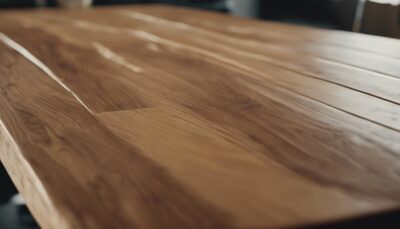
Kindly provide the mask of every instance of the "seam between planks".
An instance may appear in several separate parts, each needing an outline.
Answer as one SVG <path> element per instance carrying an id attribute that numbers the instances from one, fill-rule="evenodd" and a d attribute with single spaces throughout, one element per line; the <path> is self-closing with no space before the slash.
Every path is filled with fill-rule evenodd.
<path id="1" fill-rule="evenodd" d="M 93 114 L 93 112 L 76 94 L 76 93 L 66 86 L 59 77 L 58 77 L 41 61 L 37 58 L 25 48 L 21 45 L 16 42 L 3 33 L 0 32 L 0 40 L 10 48 L 16 51 L 40 69 L 48 76 L 73 96 L 89 113 Z"/>

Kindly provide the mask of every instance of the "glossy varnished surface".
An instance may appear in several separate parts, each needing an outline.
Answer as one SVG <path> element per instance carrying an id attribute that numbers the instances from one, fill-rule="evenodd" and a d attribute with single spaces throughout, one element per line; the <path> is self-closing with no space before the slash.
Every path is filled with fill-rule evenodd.
<path id="1" fill-rule="evenodd" d="M 75 10 L 32 10 L 0 12 L 0 158 L 42 228 L 275 228 L 310 225 L 341 220 L 400 208 L 400 42 L 396 40 L 349 33 L 246 20 L 208 12 L 162 6 L 136 6 Z"/>

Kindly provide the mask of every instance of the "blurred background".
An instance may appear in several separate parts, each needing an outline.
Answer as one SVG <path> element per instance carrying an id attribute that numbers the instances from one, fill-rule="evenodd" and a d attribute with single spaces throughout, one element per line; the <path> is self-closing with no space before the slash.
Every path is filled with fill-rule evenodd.
<path id="1" fill-rule="evenodd" d="M 161 3 L 193 7 L 223 12 L 239 16 L 292 23 L 326 28 L 358 32 L 390 37 L 400 38 L 400 0 L 0 0 L 0 8 L 23 7 L 55 7 L 66 2 L 85 1 L 93 6 L 119 4 L 140 4 Z"/>

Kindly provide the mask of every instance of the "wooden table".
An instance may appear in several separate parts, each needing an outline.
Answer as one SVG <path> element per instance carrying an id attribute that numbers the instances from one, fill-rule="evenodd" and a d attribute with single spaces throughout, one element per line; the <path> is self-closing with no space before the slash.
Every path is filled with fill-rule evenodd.
<path id="1" fill-rule="evenodd" d="M 0 158 L 39 224 L 45 229 L 114 228 L 219 228 L 271 228 L 294 227 L 338 222 L 400 209 L 400 42 L 396 40 L 337 31 L 330 31 L 236 18 L 225 15 L 197 10 L 156 5 L 72 10 L 36 10 L 2 11 L 0 18 Z"/>

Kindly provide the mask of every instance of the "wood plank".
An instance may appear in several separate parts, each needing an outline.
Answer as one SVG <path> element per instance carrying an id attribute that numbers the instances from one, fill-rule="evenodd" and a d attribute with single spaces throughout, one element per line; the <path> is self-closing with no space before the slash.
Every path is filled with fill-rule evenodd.
<path id="1" fill-rule="evenodd" d="M 134 6 L 76 10 L 26 10 L 0 13 L 0 158 L 41 226 L 45 228 L 277 228 L 317 225 L 399 208 L 400 124 L 400 79 L 396 78 L 395 54 L 385 49 L 380 50 L 361 44 L 376 39 L 370 37 L 245 20 L 199 11 L 160 6 Z M 270 38 L 273 45 L 263 44 L 264 36 L 232 33 L 214 24 L 193 22 L 188 16 L 192 13 L 239 27 L 277 29 L 281 35 Z M 368 69 L 352 66 L 359 52 L 382 61 Z M 350 51 L 329 39 L 322 39 L 323 35 L 360 40 L 360 44 Z M 330 61 L 319 53 L 308 51 L 319 47 L 330 57 L 341 59 L 344 63 Z M 386 47 L 398 47 L 392 39 L 375 38 Z M 280 37 L 290 36 L 299 33 L 299 41 L 280 41 Z M 299 45 L 299 52 L 287 51 Z"/>

